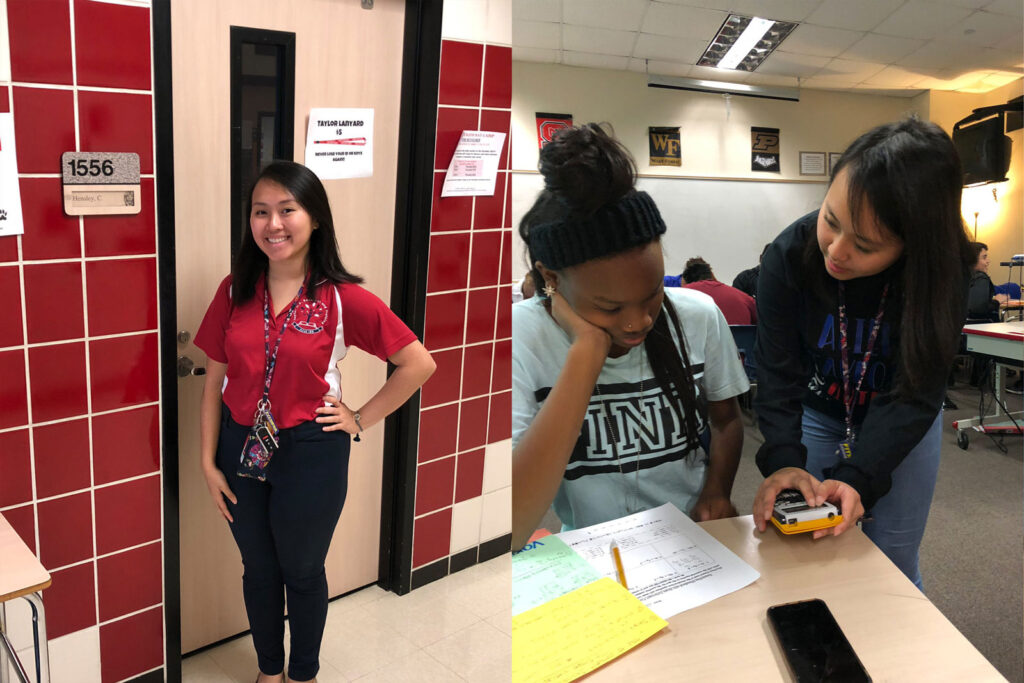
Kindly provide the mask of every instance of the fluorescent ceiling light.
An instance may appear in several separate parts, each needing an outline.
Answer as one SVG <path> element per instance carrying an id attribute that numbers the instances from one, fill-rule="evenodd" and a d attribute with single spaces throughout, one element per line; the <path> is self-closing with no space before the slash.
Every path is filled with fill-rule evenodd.
<path id="1" fill-rule="evenodd" d="M 753 72 L 792 31 L 798 24 L 791 22 L 784 22 L 768 19 L 730 14 L 723 23 L 715 37 L 697 62 L 698 66 L 707 66 Z"/>
<path id="2" fill-rule="evenodd" d="M 750 51 L 765 35 L 775 22 L 754 16 L 740 36 L 717 65 L 718 68 L 727 69 L 734 69 L 747 55 Z"/>

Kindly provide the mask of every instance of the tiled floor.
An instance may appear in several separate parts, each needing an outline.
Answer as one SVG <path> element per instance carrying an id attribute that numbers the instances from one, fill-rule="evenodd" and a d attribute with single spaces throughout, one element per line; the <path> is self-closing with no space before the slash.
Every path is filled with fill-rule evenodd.
<path id="1" fill-rule="evenodd" d="M 321 653 L 320 683 L 355 681 L 390 683 L 427 683 L 455 681 L 499 682 L 510 680 L 511 654 L 511 559 L 507 555 L 457 573 L 400 597 L 373 586 L 331 603 Z M 181 677 L 185 683 L 250 683 L 256 678 L 256 659 L 249 636 L 245 636 L 183 660 Z"/>

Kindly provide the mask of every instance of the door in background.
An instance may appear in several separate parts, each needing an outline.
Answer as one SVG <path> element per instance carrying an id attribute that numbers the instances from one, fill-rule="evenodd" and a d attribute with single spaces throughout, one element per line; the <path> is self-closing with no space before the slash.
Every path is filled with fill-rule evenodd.
<path id="1" fill-rule="evenodd" d="M 176 272 L 179 355 L 202 367 L 206 357 L 191 342 L 219 282 L 229 272 L 232 243 L 248 225 L 238 208 L 240 198 L 232 192 L 232 179 L 250 178 L 257 167 L 287 148 L 287 106 L 293 107 L 294 131 L 293 159 L 302 162 L 308 113 L 311 107 L 355 107 L 375 109 L 373 177 L 326 181 L 344 264 L 367 280 L 365 286 L 387 302 L 390 293 L 405 0 L 375 0 L 373 10 L 364 10 L 358 1 L 316 0 L 177 0 L 171 4 Z M 248 629 L 241 593 L 242 564 L 229 530 L 210 499 L 199 466 L 198 413 L 203 377 L 188 375 L 178 379 L 182 652 L 188 652 Z M 347 499 L 328 559 L 327 574 L 332 597 L 377 581 L 383 446 L 383 428 L 370 430 L 352 450 Z M 242 54 L 231 55 L 232 26 L 294 34 L 294 94 L 282 113 L 279 79 L 286 71 L 272 42 L 241 41 Z M 387 378 L 383 363 L 353 348 L 341 365 L 346 403 L 360 405 Z M 232 60 L 240 60 L 235 71 L 256 99 L 246 102 L 244 119 L 232 131 L 231 92 Z M 244 152 L 232 166 L 232 144 Z M 253 166 L 237 166 L 239 158 Z"/>

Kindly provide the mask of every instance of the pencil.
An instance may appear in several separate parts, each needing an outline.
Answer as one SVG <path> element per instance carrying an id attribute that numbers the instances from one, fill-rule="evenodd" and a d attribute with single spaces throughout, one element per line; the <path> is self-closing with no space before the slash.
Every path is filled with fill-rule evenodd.
<path id="1" fill-rule="evenodd" d="M 620 551 L 616 542 L 613 539 L 610 546 L 611 553 L 613 557 L 619 582 L 620 582 L 622 586 L 628 590 L 628 587 L 622 561 Z"/>

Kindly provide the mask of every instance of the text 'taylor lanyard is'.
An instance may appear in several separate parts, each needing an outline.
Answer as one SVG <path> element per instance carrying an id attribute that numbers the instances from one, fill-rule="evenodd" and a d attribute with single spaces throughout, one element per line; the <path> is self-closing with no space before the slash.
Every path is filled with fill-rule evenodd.
<path id="1" fill-rule="evenodd" d="M 869 364 L 883 315 L 889 286 L 887 282 L 882 292 L 878 310 L 873 320 L 871 330 L 862 362 L 862 370 L 855 387 L 851 391 L 852 380 L 848 352 L 847 320 L 843 282 L 839 281 L 838 286 L 838 311 L 843 382 L 843 398 L 846 411 L 846 416 L 845 420 L 847 441 L 852 441 L 854 437 L 853 430 L 853 415 L 856 399 L 868 370 Z"/>

